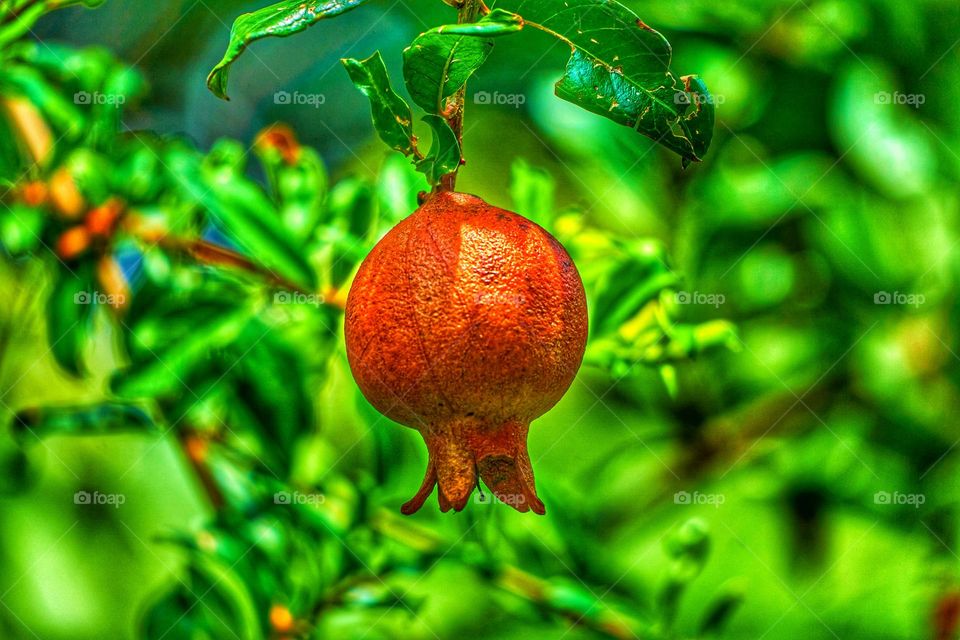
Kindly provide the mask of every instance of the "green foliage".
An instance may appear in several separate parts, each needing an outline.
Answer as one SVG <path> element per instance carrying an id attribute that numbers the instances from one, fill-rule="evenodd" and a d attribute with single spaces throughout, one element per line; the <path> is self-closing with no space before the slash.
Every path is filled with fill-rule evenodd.
<path id="1" fill-rule="evenodd" d="M 520 30 L 523 25 L 522 19 L 515 14 L 496 9 L 474 23 L 440 26 L 425 32 L 416 38 L 403 52 L 403 71 L 406 84 L 414 102 L 429 113 L 443 115 L 449 111 L 448 99 L 463 87 L 467 81 L 485 62 L 494 45 L 492 37 L 510 34 Z"/>
<path id="2" fill-rule="evenodd" d="M 388 74 L 380 53 L 376 52 L 366 60 L 347 59 L 341 60 L 353 83 L 370 101 L 375 130 L 383 141 L 392 148 L 408 156 L 417 154 L 413 126 L 413 116 L 409 105 L 391 89 Z"/>
<path id="3" fill-rule="evenodd" d="M 459 167 L 461 160 L 461 149 L 455 133 L 444 118 L 434 115 L 427 115 L 422 118 L 431 128 L 433 132 L 433 141 L 429 151 L 423 159 L 417 163 L 417 169 L 425 174 L 431 185 L 437 184 L 442 176 L 452 173 Z"/>
<path id="4" fill-rule="evenodd" d="M 57 275 L 53 290 L 50 294 L 47 310 L 47 324 L 48 336 L 52 354 L 60 365 L 75 375 L 79 375 L 84 369 L 83 356 L 91 328 L 91 318 L 95 307 L 93 298 L 95 287 L 91 264 L 83 264 L 74 271 L 65 266 Z"/>
<path id="5" fill-rule="evenodd" d="M 702 81 L 692 88 L 681 83 L 670 70 L 671 48 L 665 37 L 647 25 L 628 9 L 616 2 L 597 2 L 593 0 L 502 0 L 496 5 L 519 14 L 527 27 L 543 31 L 570 46 L 572 50 L 563 78 L 557 83 L 556 90 L 558 96 L 592 112 L 609 118 L 652 138 L 683 157 L 685 163 L 702 159 L 712 137 L 714 104 Z M 689 113 L 691 103 L 697 106 Z"/>
<path id="6" fill-rule="evenodd" d="M 366 2 L 366 0 L 284 0 L 254 12 L 241 15 L 234 23 L 231 29 L 228 47 L 221 61 L 212 69 L 207 78 L 207 86 L 214 94 L 223 99 L 228 99 L 226 91 L 230 65 L 238 58 L 251 43 L 266 37 L 286 37 L 302 31 L 321 20 L 331 18 L 351 10 Z"/>
<path id="7" fill-rule="evenodd" d="M 621 4 L 610 0 L 567 0 L 506 1 L 491 9 L 476 0 L 458 4 L 459 24 L 438 26 L 421 33 L 403 52 L 403 76 L 412 101 L 429 114 L 446 118 L 459 147 L 465 86 L 470 77 L 485 63 L 494 45 L 493 38 L 517 33 L 527 27 L 548 33 L 573 49 L 564 75 L 556 86 L 556 95 L 587 110 L 627 126 L 659 142 L 682 157 L 684 165 L 702 159 L 712 140 L 714 121 L 714 102 L 704 82 L 695 76 L 676 77 L 670 69 L 671 51 L 668 41 Z M 354 84 L 370 101 L 375 131 L 388 146 L 411 157 L 433 188 L 440 184 L 441 169 L 455 175 L 460 165 L 441 162 L 436 159 L 451 149 L 444 131 L 428 118 L 437 140 L 445 141 L 442 151 L 436 142 L 426 162 L 417 149 L 409 106 L 393 89 L 379 51 L 366 60 L 344 59 L 343 63 Z M 225 99 L 227 69 L 249 42 L 268 35 L 291 35 L 321 19 L 336 16 L 361 3 L 337 1 L 320 3 L 284 2 L 238 18 L 231 31 L 231 43 L 223 59 L 208 76 L 208 88 Z"/>

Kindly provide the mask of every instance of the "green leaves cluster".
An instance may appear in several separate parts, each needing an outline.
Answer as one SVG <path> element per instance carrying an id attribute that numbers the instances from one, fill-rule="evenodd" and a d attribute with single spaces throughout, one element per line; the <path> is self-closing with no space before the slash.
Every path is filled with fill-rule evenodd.
<path id="1" fill-rule="evenodd" d="M 714 101 L 702 80 L 695 76 L 677 77 L 670 68 L 671 50 L 668 41 L 621 4 L 610 0 L 503 0 L 474 22 L 439 26 L 422 33 L 403 52 L 403 77 L 412 102 L 427 112 L 435 141 L 427 155 L 418 149 L 410 106 L 392 87 L 379 51 L 366 60 L 348 59 L 342 60 L 355 86 L 369 98 L 376 132 L 390 147 L 410 157 L 432 186 L 445 174 L 455 172 L 462 162 L 458 134 L 442 123 L 459 127 L 462 116 L 462 95 L 466 82 L 488 60 L 496 38 L 532 29 L 546 33 L 570 47 L 571 54 L 562 77 L 556 84 L 556 96 L 650 137 L 682 157 L 684 165 L 701 160 L 709 147 L 714 127 Z M 250 42 L 271 35 L 288 36 L 322 19 L 335 16 L 361 5 L 361 1 L 283 2 L 239 18 L 234 24 L 227 53 L 208 78 L 208 86 L 218 96 L 225 97 L 227 68 Z"/>

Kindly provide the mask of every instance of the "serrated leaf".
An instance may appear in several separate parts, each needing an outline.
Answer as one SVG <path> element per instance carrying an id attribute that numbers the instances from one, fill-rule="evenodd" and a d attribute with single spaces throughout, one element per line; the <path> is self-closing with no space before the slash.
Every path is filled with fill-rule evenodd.
<path id="1" fill-rule="evenodd" d="M 528 27 L 539 29 L 567 43 L 573 49 L 563 77 L 556 85 L 557 96 L 592 112 L 609 118 L 657 141 L 684 158 L 684 163 L 701 160 L 709 145 L 713 127 L 714 105 L 703 82 L 691 75 L 681 80 L 670 71 L 671 49 L 666 39 L 639 19 L 631 10 L 612 0 L 502 0 L 497 5 L 520 15 Z"/>
<path id="2" fill-rule="evenodd" d="M 493 46 L 492 37 L 514 33 L 522 29 L 523 21 L 519 16 L 500 9 L 495 9 L 476 23 L 445 25 L 430 30 L 420 35 L 403 52 L 404 63 L 403 71 L 408 90 L 415 103 L 434 115 L 445 113 L 447 99 L 459 90 L 487 58 Z"/>
<path id="3" fill-rule="evenodd" d="M 207 86 L 218 98 L 229 99 L 226 92 L 230 66 L 252 42 L 269 36 L 282 37 L 289 36 L 304 30 L 321 20 L 338 16 L 363 4 L 367 0 L 285 0 L 254 12 L 242 15 L 236 19 L 231 29 L 228 47 L 222 59 L 211 71 L 207 79 Z"/>
<path id="4" fill-rule="evenodd" d="M 421 119 L 431 127 L 433 134 L 433 141 L 429 152 L 424 159 L 417 163 L 417 170 L 423 172 L 432 186 L 439 183 L 441 177 L 457 170 L 461 161 L 461 149 L 455 133 L 444 118 L 436 115 L 426 115 Z"/>
<path id="5" fill-rule="evenodd" d="M 379 51 L 365 60 L 345 59 L 341 61 L 355 86 L 369 99 L 375 128 L 380 138 L 392 148 L 407 155 L 413 155 L 416 149 L 412 126 L 412 112 L 407 102 L 393 91 L 385 65 Z"/>

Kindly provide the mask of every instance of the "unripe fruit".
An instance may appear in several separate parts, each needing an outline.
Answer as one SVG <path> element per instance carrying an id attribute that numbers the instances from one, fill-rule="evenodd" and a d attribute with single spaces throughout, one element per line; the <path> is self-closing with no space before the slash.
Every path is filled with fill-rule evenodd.
<path id="1" fill-rule="evenodd" d="M 491 206 L 471 194 L 440 192 L 391 230 L 374 248 L 361 265 L 347 299 L 345 326 L 347 355 L 356 381 L 364 395 L 384 416 L 421 432 L 429 452 L 428 469 L 421 489 L 401 510 L 408 515 L 418 510 L 438 483 L 441 510 L 462 510 L 480 477 L 499 499 L 520 511 L 546 512 L 536 493 L 526 440 L 529 423 L 555 405 L 569 387 L 582 361 L 587 335 L 586 301 L 581 279 L 568 253 L 546 230 L 519 215 Z"/>

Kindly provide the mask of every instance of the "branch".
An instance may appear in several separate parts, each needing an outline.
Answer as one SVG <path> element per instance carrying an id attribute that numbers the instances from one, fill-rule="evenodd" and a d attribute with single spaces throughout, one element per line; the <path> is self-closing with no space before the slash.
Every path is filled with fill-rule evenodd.
<path id="1" fill-rule="evenodd" d="M 462 145 L 463 135 L 462 137 L 464 107 L 466 91 L 466 82 L 454 95 L 450 104 L 451 108 L 447 121 L 456 136 L 461 148 L 461 155 L 460 166 L 464 164 Z M 486 8 L 482 0 L 462 0 L 457 4 L 458 14 L 458 24 L 471 23 L 475 22 Z M 455 191 L 458 170 L 441 177 L 438 187 L 438 191 Z"/>
<path id="2" fill-rule="evenodd" d="M 125 230 L 135 237 L 147 243 L 159 246 L 169 251 L 183 254 L 202 264 L 239 270 L 256 276 L 277 287 L 310 296 L 316 293 L 305 289 L 299 285 L 252 261 L 245 256 L 230 249 L 199 239 L 191 239 L 179 238 L 169 235 L 163 229 L 151 229 L 141 224 L 137 218 L 128 217 L 125 222 Z M 323 296 L 324 304 L 342 309 L 345 302 L 335 292 Z"/>

